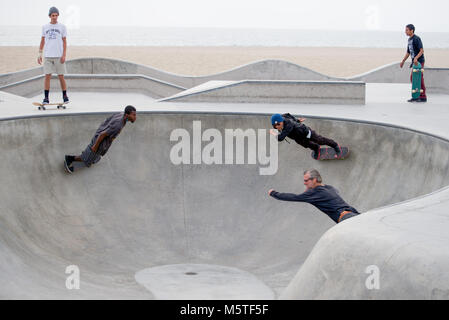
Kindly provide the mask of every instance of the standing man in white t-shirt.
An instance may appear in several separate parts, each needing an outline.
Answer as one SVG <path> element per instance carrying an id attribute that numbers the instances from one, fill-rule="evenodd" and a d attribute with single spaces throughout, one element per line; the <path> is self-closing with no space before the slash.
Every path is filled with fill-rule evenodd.
<path id="1" fill-rule="evenodd" d="M 68 103 L 69 99 L 67 96 L 67 86 L 64 77 L 66 70 L 65 64 L 67 47 L 66 36 L 67 35 L 66 28 L 63 24 L 58 23 L 59 12 L 56 7 L 51 7 L 49 10 L 50 23 L 43 26 L 42 29 L 42 36 L 39 49 L 38 63 L 42 64 L 44 55 L 44 63 L 43 67 L 45 76 L 44 89 L 44 97 L 43 104 L 49 104 L 49 99 L 50 81 L 53 73 L 57 74 L 59 78 L 63 96 L 64 103 Z"/>

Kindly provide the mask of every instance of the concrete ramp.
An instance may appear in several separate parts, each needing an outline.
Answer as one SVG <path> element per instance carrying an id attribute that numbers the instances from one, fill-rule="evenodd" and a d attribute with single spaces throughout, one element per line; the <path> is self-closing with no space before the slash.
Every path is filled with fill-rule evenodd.
<path id="1" fill-rule="evenodd" d="M 365 104 L 365 83 L 361 82 L 343 81 L 319 81 L 267 80 L 243 80 L 241 81 L 211 81 L 201 85 L 179 93 L 173 96 L 159 100 L 160 101 L 199 102 L 244 103 L 301 103 L 324 104 L 355 104 L 361 105 Z"/>
<path id="2" fill-rule="evenodd" d="M 201 120 L 201 131 L 216 128 L 224 137 L 226 129 L 259 130 L 269 129 L 269 115 L 139 113 L 137 121 L 126 126 L 107 154 L 99 163 L 70 175 L 65 172 L 62 164 L 64 155 L 82 152 L 106 114 L 30 118 L 0 122 L 1 175 L 0 194 L 0 298 L 5 299 L 76 299 L 80 298 L 149 299 L 179 298 L 189 291 L 193 298 L 204 298 L 204 292 L 210 292 L 209 298 L 236 298 L 279 298 L 304 264 L 319 274 L 321 269 L 307 260 L 310 253 L 328 255 L 325 250 L 336 252 L 351 252 L 357 247 L 355 261 L 342 261 L 343 255 L 332 267 L 339 272 L 325 274 L 326 278 L 338 283 L 341 278 L 348 293 L 357 284 L 345 271 L 354 271 L 349 266 L 371 264 L 368 255 L 388 260 L 406 238 L 412 240 L 420 225 L 415 216 L 409 222 L 407 212 L 388 221 L 388 229 L 372 229 L 382 224 L 375 210 L 349 220 L 343 231 L 350 241 L 329 243 L 317 253 L 313 248 L 326 231 L 338 228 L 330 219 L 311 205 L 276 201 L 266 195 L 270 187 L 282 192 L 303 192 L 303 170 L 314 167 L 321 171 L 325 183 L 335 186 L 346 201 L 363 212 L 430 193 L 449 184 L 449 144 L 445 140 L 404 129 L 357 122 L 308 119 L 307 124 L 322 134 L 350 147 L 352 152 L 348 160 L 320 162 L 311 159 L 310 152 L 292 142 L 279 144 L 279 160 L 276 175 L 259 175 L 260 164 L 204 164 L 172 164 L 170 154 L 178 141 L 169 141 L 173 130 L 184 129 L 193 141 L 193 122 Z M 426 278 L 415 278 L 410 264 L 403 282 L 394 283 L 406 295 L 408 285 L 416 280 L 426 284 Z M 80 272 L 80 289 L 67 290 L 66 284 L 71 273 L 69 266 L 76 266 Z M 433 246 L 426 252 L 430 257 L 447 254 L 445 237 L 435 233 L 434 237 L 442 237 L 441 246 Z M 373 234 L 370 242 L 358 243 L 357 236 L 365 230 L 382 230 Z M 402 227 L 406 220 L 408 237 L 396 238 L 396 231 Z M 287 297 L 297 297 L 294 288 L 306 288 L 295 282 L 290 288 Z M 428 269 L 448 270 L 436 260 Z M 312 283 L 308 289 L 312 298 L 314 293 L 322 291 Z M 373 220 L 369 225 L 362 223 L 365 214 Z M 334 287 L 326 287 L 327 297 L 332 296 Z M 378 236 L 385 245 L 376 247 Z M 409 249 L 405 254 L 413 258 L 414 251 Z M 254 152 L 254 145 L 247 146 L 247 152 Z M 191 157 L 198 157 L 198 150 L 192 150 Z M 440 287 L 448 289 L 448 283 L 443 281 Z M 202 141 L 203 152 L 208 142 Z"/>

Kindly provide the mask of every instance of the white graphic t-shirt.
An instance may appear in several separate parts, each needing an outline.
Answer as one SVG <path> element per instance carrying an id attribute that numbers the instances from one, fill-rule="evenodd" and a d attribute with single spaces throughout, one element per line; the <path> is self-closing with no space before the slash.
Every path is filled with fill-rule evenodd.
<path id="1" fill-rule="evenodd" d="M 51 58 L 57 58 L 62 57 L 63 53 L 63 43 L 62 38 L 65 38 L 67 34 L 66 27 L 62 24 L 58 23 L 54 24 L 49 23 L 42 27 L 42 37 L 45 37 L 44 57 Z"/>

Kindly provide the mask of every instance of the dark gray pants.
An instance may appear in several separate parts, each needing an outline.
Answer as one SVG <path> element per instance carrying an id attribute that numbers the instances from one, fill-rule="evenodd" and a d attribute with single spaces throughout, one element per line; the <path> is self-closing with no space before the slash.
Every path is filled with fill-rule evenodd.
<path id="1" fill-rule="evenodd" d="M 101 157 L 98 153 L 94 153 L 91 149 L 91 147 L 90 145 L 82 152 L 81 157 L 81 158 L 86 166 L 89 167 L 93 164 L 97 163 L 101 158 Z"/>

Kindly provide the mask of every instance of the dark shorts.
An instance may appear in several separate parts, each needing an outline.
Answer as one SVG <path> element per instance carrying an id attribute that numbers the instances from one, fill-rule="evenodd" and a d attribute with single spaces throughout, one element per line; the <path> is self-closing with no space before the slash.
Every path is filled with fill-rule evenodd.
<path id="1" fill-rule="evenodd" d="M 350 212 L 344 212 L 340 214 L 339 223 L 345 220 L 358 215 L 358 213 Z"/>
<path id="2" fill-rule="evenodd" d="M 101 158 L 100 154 L 96 153 L 95 153 L 91 150 L 91 146 L 90 145 L 82 152 L 81 157 L 81 158 L 87 167 L 89 167 L 93 164 L 97 163 Z"/>

